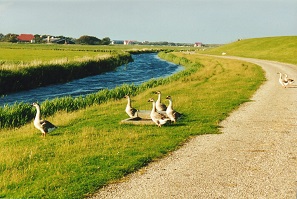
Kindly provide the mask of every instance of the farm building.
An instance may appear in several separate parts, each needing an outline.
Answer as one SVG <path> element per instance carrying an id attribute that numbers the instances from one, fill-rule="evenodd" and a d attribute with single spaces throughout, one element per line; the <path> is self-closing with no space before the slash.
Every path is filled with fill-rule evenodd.
<path id="1" fill-rule="evenodd" d="M 124 45 L 131 45 L 135 43 L 134 41 L 130 40 L 125 40 L 124 43 Z"/>
<path id="2" fill-rule="evenodd" d="M 194 47 L 202 47 L 202 43 L 200 42 L 195 42 L 194 45 Z"/>
<path id="3" fill-rule="evenodd" d="M 34 43 L 35 42 L 35 38 L 34 35 L 30 34 L 20 34 L 17 38 L 19 42 L 27 42 Z"/>

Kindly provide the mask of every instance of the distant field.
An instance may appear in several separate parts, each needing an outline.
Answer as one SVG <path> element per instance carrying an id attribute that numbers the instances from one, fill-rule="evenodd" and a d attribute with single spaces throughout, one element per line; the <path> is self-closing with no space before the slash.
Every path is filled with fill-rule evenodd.
<path id="1" fill-rule="evenodd" d="M 201 53 L 220 55 L 224 52 L 228 55 L 238 56 L 243 57 L 247 57 L 263 59 L 277 61 L 288 63 L 297 64 L 297 36 L 282 36 L 278 37 L 272 37 L 260 38 L 246 39 L 238 41 L 218 47 L 217 48 L 209 49 Z"/>
<path id="2" fill-rule="evenodd" d="M 132 51 L 154 49 L 161 49 L 165 47 L 159 46 L 136 46 L 126 45 L 104 46 L 78 45 L 73 45 L 35 44 L 24 44 L 2 43 L 0 41 L 0 66 L 4 63 L 13 63 L 18 64 L 21 62 L 29 63 L 39 61 L 46 61 L 46 62 L 55 60 L 64 59 L 66 58 L 70 61 L 84 57 L 88 57 L 92 58 L 99 55 L 99 56 L 108 54 L 115 51 Z M 182 47 L 172 47 L 171 49 L 177 48 L 179 49 Z"/>
<path id="3" fill-rule="evenodd" d="M 0 43 L 0 60 L 4 61 L 17 62 L 23 61 L 24 62 L 30 62 L 35 60 L 44 61 L 49 61 L 54 59 L 58 59 L 68 57 L 66 58 L 72 59 L 77 57 L 90 56 L 94 56 L 99 54 L 95 51 L 100 48 L 92 48 L 89 46 L 82 46 L 74 45 L 76 46 L 68 45 L 57 45 L 35 44 L 16 44 Z M 101 54 L 105 53 L 100 52 Z"/>
<path id="4" fill-rule="evenodd" d="M 60 50 L 53 50 L 41 49 L 43 50 L 37 49 L 0 49 L 0 60 L 9 62 L 14 63 L 24 62 L 41 61 L 50 61 L 60 59 L 67 58 L 70 60 L 74 60 L 78 58 L 85 57 L 92 57 L 100 55 L 107 54 L 106 52 L 102 52 L 86 51 L 82 51 Z"/>

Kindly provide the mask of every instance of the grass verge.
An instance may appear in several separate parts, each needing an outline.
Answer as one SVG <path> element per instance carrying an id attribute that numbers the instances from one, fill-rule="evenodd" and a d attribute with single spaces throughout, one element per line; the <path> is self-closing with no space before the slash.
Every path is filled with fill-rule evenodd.
<path id="1" fill-rule="evenodd" d="M 169 152 L 174 150 L 192 136 L 210 133 L 218 133 L 219 122 L 226 118 L 230 112 L 237 108 L 240 104 L 247 101 L 264 80 L 263 70 L 256 65 L 239 61 L 206 57 L 197 55 L 185 55 L 181 53 L 174 53 L 174 56 L 166 54 L 162 55 L 167 59 L 186 64 L 186 70 L 171 80 L 153 80 L 133 95 L 133 106 L 142 110 L 151 110 L 151 103 L 147 102 L 148 98 L 157 96 L 151 92 L 158 90 L 162 91 L 164 103 L 166 95 L 172 95 L 174 107 L 186 116 L 175 125 L 161 127 L 153 126 L 120 125 L 119 121 L 128 117 L 125 112 L 126 99 L 114 99 L 73 112 L 60 111 L 47 119 L 60 127 L 45 139 L 39 137 L 40 133 L 30 124 L 11 130 L 4 129 L 0 130 L 0 197 L 15 198 L 82 198 L 108 183 L 118 179 L 138 169 L 152 161 L 163 156 Z"/>

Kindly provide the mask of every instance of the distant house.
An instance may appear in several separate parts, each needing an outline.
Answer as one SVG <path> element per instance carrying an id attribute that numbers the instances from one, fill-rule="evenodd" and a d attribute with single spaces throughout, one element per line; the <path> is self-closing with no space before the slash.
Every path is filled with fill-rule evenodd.
<path id="1" fill-rule="evenodd" d="M 35 42 L 35 38 L 33 34 L 20 34 L 17 38 L 19 42 L 27 42 L 34 43 Z"/>
<path id="2" fill-rule="evenodd" d="M 195 42 L 194 45 L 194 47 L 202 47 L 202 43 L 200 42 Z"/>
<path id="3" fill-rule="evenodd" d="M 130 40 L 125 40 L 124 43 L 124 45 L 130 45 L 134 44 L 134 41 Z"/>

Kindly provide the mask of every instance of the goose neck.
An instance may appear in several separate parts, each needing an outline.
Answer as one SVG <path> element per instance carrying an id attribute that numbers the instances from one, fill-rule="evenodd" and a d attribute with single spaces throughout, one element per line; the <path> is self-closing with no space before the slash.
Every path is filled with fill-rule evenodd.
<path id="1" fill-rule="evenodd" d="M 161 102 L 161 94 L 159 92 L 157 101 Z"/>
<path id="2" fill-rule="evenodd" d="M 128 100 L 127 107 L 131 107 L 131 100 L 128 96 L 127 102 Z"/>
<path id="3" fill-rule="evenodd" d="M 36 121 L 40 120 L 40 113 L 41 115 L 40 111 L 40 107 L 37 106 L 36 108 L 37 112 L 36 110 L 35 122 Z"/>
<path id="4" fill-rule="evenodd" d="M 156 103 L 154 102 L 152 102 L 153 108 L 152 107 L 152 112 L 156 112 Z"/>

